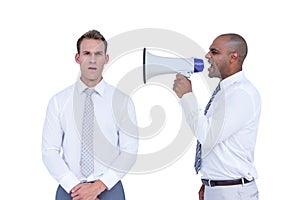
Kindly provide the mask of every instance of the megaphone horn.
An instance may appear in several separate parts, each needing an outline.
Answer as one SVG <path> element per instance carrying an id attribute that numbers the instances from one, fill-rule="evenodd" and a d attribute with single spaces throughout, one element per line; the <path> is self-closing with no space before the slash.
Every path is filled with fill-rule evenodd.
<path id="1" fill-rule="evenodd" d="M 184 58 L 164 57 L 158 56 L 147 52 L 146 48 L 144 48 L 143 51 L 143 77 L 144 83 L 151 78 L 159 75 L 166 74 L 179 73 L 189 78 L 193 73 L 202 72 L 204 67 L 204 64 L 202 59 L 196 58 Z"/>

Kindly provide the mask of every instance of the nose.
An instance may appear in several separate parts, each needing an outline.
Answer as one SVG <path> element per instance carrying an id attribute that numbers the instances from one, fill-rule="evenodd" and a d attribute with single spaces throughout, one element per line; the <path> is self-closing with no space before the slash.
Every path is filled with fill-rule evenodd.
<path id="1" fill-rule="evenodd" d="M 211 58 L 210 53 L 209 51 L 205 56 L 206 59 L 210 59 Z"/>
<path id="2" fill-rule="evenodd" d="M 91 54 L 90 57 L 90 62 L 93 63 L 96 61 L 96 55 L 95 54 Z"/>

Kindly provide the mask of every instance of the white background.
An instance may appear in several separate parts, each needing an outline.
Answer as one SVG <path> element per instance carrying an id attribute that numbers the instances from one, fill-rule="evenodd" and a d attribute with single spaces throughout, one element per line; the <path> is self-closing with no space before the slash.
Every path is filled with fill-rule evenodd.
<path id="1" fill-rule="evenodd" d="M 299 24 L 296 20 L 300 18 L 296 1 L 289 0 L 281 1 L 240 1 L 236 0 L 194 1 L 190 0 L 182 1 L 161 0 L 143 1 L 112 1 L 57 1 L 17 0 L 13 1 L 0 1 L 0 45 L 1 71 L 0 86 L 1 98 L 0 109 L 1 125 L 0 156 L 1 199 L 53 199 L 57 185 L 41 162 L 41 136 L 47 103 L 52 95 L 74 82 L 80 70 L 74 60 L 76 40 L 89 29 L 98 29 L 108 39 L 124 32 L 142 28 L 161 28 L 178 32 L 195 41 L 206 50 L 217 35 L 224 33 L 233 32 L 241 34 L 248 41 L 249 51 L 244 67 L 247 76 L 261 93 L 263 105 L 255 157 L 255 162 L 259 175 L 257 182 L 261 199 L 294 199 L 298 196 L 299 164 L 298 159 L 299 135 L 299 97 L 295 92 L 299 91 L 299 63 Z M 200 186 L 200 177 L 195 175 L 193 168 L 194 143 L 177 162 L 157 172 L 140 175 L 129 174 L 123 180 L 128 200 L 145 199 L 197 199 L 197 192 Z M 142 142 L 141 150 L 150 152 L 155 148 L 162 148 L 172 141 L 165 136 L 157 136 L 161 138 Z M 157 99 L 154 92 L 145 99 L 137 93 L 135 97 L 140 123 L 149 124 L 149 113 L 142 111 L 141 101 L 150 102 L 152 97 Z M 168 121 L 165 128 L 172 128 L 181 112 L 177 104 L 167 104 L 174 107 L 175 115 L 167 116 Z M 118 74 L 113 75 L 108 73 L 107 79 L 114 83 Z M 201 100 L 205 102 L 208 98 L 206 93 Z M 173 95 L 167 92 L 165 98 L 172 96 L 174 102 Z M 165 110 L 171 112 L 173 108 Z M 167 102 L 162 100 L 162 105 Z"/>

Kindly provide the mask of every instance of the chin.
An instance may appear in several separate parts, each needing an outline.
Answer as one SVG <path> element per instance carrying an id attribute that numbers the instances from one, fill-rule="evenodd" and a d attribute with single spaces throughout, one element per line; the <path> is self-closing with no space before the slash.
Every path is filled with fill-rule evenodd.
<path id="1" fill-rule="evenodd" d="M 91 81 L 95 81 L 99 79 L 99 76 L 91 75 L 92 76 L 87 76 L 87 79 Z"/>

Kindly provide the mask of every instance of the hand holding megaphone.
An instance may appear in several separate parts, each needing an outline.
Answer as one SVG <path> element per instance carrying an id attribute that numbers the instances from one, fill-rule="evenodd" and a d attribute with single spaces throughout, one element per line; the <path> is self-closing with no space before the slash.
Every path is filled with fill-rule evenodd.
<path id="1" fill-rule="evenodd" d="M 192 92 L 192 85 L 190 80 L 184 76 L 178 73 L 176 76 L 176 77 L 175 81 L 174 79 L 173 90 L 179 98 L 182 98 L 183 95 L 187 93 Z"/>
<path id="2" fill-rule="evenodd" d="M 167 57 L 163 57 L 151 54 L 152 53 L 147 52 L 146 48 L 144 48 L 143 53 L 143 79 L 145 84 L 148 79 L 149 79 L 155 76 L 166 74 L 179 73 L 188 78 L 194 73 L 201 72 L 203 71 L 204 65 L 203 60 L 198 58 L 181 58 Z"/>

